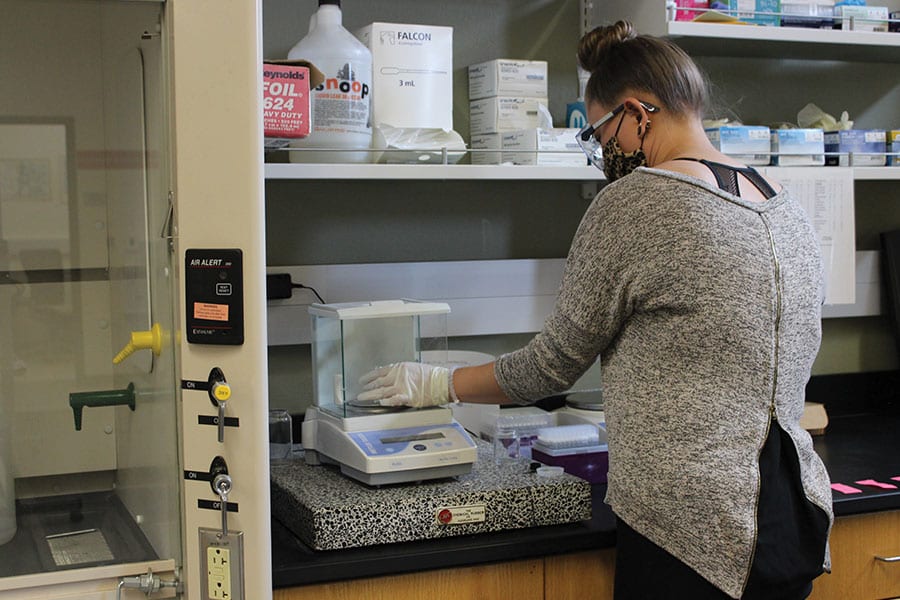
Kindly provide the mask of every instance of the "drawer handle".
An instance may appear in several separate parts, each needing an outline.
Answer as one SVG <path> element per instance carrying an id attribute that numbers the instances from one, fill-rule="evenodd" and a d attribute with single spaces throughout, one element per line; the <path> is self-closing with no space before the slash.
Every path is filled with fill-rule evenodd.
<path id="1" fill-rule="evenodd" d="M 875 560 L 888 563 L 900 562 L 900 556 L 893 556 L 887 557 L 875 555 L 877 556 L 874 556 Z"/>

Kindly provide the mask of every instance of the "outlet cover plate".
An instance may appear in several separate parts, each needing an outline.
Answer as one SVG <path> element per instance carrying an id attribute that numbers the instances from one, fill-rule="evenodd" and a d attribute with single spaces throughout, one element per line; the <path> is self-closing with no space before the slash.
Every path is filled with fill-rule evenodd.
<path id="1" fill-rule="evenodd" d="M 244 589 L 243 562 L 243 532 L 229 531 L 227 535 L 222 536 L 222 531 L 218 529 L 199 528 L 201 577 L 201 600 L 245 600 Z M 228 558 L 229 563 L 225 569 L 220 565 L 212 565 L 209 558 L 216 550 L 223 550 Z M 228 574 L 229 580 L 227 585 L 210 587 L 210 582 L 215 575 L 213 571 L 214 567 L 218 573 L 224 572 Z"/>

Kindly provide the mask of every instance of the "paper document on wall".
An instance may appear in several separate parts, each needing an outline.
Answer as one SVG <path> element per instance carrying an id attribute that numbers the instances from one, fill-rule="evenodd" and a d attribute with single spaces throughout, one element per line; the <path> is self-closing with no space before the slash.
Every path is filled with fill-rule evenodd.
<path id="1" fill-rule="evenodd" d="M 811 169 L 807 167 L 781 168 L 768 170 L 770 175 L 785 186 L 806 211 L 814 228 L 818 235 L 825 269 L 826 289 L 825 304 L 853 304 L 856 300 L 854 194 L 853 169 L 836 167 L 823 169 Z"/>

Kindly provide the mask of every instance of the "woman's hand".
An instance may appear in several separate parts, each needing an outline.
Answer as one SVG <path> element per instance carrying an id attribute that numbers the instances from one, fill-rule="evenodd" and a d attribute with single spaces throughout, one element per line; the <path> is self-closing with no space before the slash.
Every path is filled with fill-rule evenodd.
<path id="1" fill-rule="evenodd" d="M 406 406 L 416 408 L 442 405 L 451 402 L 450 383 L 451 370 L 444 367 L 415 362 L 400 362 L 374 369 L 360 378 L 360 382 L 363 386 L 362 391 L 357 397 L 357 401 L 378 401 L 381 406 Z"/>

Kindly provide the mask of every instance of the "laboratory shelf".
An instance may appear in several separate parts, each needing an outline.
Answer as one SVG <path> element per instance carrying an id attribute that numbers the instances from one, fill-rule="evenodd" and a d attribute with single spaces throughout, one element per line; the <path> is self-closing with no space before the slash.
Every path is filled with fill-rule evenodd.
<path id="1" fill-rule="evenodd" d="M 878 62 L 900 62 L 900 35 L 893 32 L 877 32 L 834 30 L 793 27 L 777 27 L 668 21 L 664 33 L 689 51 L 708 55 L 713 54 L 804 59 Z"/>
<path id="2" fill-rule="evenodd" d="M 549 180 L 596 181 L 605 179 L 602 172 L 592 166 L 545 166 L 499 165 L 383 164 L 304 164 L 266 163 L 265 168 L 265 176 L 267 180 L 284 179 L 330 180 Z"/>
<path id="3" fill-rule="evenodd" d="M 775 27 L 705 22 L 677 21 L 670 20 L 671 13 L 664 8 L 662 2 L 635 2 L 631 0 L 607 0 L 594 6 L 593 20 L 597 23 L 611 22 L 617 19 L 628 19 L 643 33 L 669 37 L 692 54 L 703 56 L 755 57 L 785 59 L 855 61 L 877 63 L 900 63 L 900 34 L 892 32 L 876 32 L 790 27 Z"/>
<path id="4" fill-rule="evenodd" d="M 886 166 L 882 167 L 853 167 L 854 180 L 900 180 L 900 166 Z"/>
<path id="5" fill-rule="evenodd" d="M 404 165 L 382 164 L 303 164 L 269 163 L 265 165 L 266 180 L 548 180 L 571 181 L 601 181 L 605 179 L 602 172 L 592 167 L 529 166 L 523 165 Z M 900 167 L 854 167 L 853 172 L 854 180 L 900 180 Z M 828 167 L 804 167 L 811 170 L 832 168 Z M 777 168 L 769 167 L 773 175 L 777 177 Z"/>

